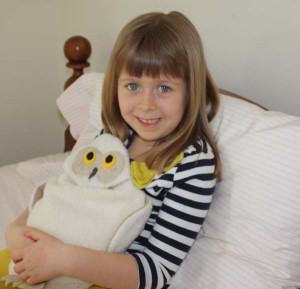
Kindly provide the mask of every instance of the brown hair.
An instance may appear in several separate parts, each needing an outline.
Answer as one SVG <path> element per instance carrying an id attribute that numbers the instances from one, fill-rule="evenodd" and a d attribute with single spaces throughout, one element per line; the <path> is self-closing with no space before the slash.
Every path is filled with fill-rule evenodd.
<path id="1" fill-rule="evenodd" d="M 184 15 L 178 12 L 162 13 L 155 12 L 142 15 L 129 22 L 121 31 L 114 46 L 109 62 L 102 89 L 102 118 L 105 131 L 114 135 L 125 141 L 128 137 L 129 129 L 122 117 L 120 112 L 117 93 L 118 79 L 122 70 L 135 77 L 140 77 L 144 74 L 155 78 L 161 74 L 184 79 L 187 86 L 187 97 L 185 113 L 177 128 L 169 135 L 163 139 L 147 154 L 146 161 L 147 166 L 160 172 L 173 161 L 175 157 L 187 147 L 200 139 L 207 141 L 213 149 L 216 159 L 216 176 L 219 180 L 221 174 L 220 155 L 208 122 L 215 116 L 219 106 L 218 90 L 206 66 L 203 49 L 200 37 L 195 27 Z"/>

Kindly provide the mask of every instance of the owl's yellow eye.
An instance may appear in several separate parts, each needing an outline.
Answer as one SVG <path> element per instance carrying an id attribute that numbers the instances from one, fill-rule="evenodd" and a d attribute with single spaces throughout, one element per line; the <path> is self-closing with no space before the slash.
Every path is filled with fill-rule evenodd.
<path id="1" fill-rule="evenodd" d="M 114 155 L 110 154 L 106 156 L 102 161 L 102 166 L 105 168 L 110 168 L 114 166 L 116 162 L 116 157 Z"/>
<path id="2" fill-rule="evenodd" d="M 90 165 L 90 164 L 94 163 L 94 162 L 96 158 L 96 152 L 92 150 L 91 150 L 87 152 L 84 156 L 83 160 L 86 165 Z"/>

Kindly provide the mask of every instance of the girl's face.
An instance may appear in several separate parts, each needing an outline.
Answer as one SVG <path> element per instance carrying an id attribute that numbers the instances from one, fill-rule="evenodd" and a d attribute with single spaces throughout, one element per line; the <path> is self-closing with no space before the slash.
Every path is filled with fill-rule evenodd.
<path id="1" fill-rule="evenodd" d="M 174 78 L 162 75 L 156 79 L 148 76 L 134 77 L 127 74 L 125 70 L 121 72 L 118 82 L 118 99 L 121 113 L 123 118 L 132 129 L 136 132 L 140 139 L 150 144 L 154 144 L 158 140 L 170 134 L 179 124 L 184 114 L 186 100 L 186 86 L 184 80 L 180 78 Z"/>

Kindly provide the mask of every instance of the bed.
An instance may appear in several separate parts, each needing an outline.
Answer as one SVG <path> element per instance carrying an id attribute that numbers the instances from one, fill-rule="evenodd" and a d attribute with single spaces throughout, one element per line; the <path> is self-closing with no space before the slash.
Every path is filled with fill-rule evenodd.
<path id="1" fill-rule="evenodd" d="M 211 123 L 212 129 L 221 150 L 223 175 L 223 181 L 218 184 L 210 211 L 197 240 L 173 281 L 171 288 L 216 289 L 263 289 L 296 288 L 300 287 L 300 118 L 279 112 L 269 111 L 263 107 L 227 91 L 220 90 L 221 106 L 217 115 Z M 65 54 L 69 60 L 67 66 L 73 69 L 73 74 L 66 84 L 64 93 L 57 99 L 57 105 L 69 124 L 65 134 L 65 147 L 64 152 L 38 158 L 0 168 L 0 249 L 6 248 L 3 236 L 6 226 L 27 207 L 33 188 L 62 172 L 62 164 L 69 151 L 75 146 L 79 146 L 89 141 L 101 128 L 99 92 L 100 93 L 103 73 L 93 73 L 83 74 L 83 69 L 89 65 L 87 60 L 91 52 L 91 46 L 87 39 L 77 36 L 65 41 Z"/>

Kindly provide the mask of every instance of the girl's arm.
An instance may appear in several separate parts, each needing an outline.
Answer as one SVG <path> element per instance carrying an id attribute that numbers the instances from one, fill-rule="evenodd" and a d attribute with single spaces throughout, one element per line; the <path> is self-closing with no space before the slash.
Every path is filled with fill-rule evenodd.
<path id="1" fill-rule="evenodd" d="M 67 245 L 65 251 L 64 259 L 68 259 L 63 273 L 91 283 L 94 284 L 99 284 L 104 287 L 118 289 L 116 288 L 129 289 L 134 289 L 138 287 L 138 268 L 135 260 L 130 254 L 124 254 L 101 252 L 80 247 L 77 246 Z"/>
<path id="2" fill-rule="evenodd" d="M 138 268 L 135 260 L 131 255 L 127 254 L 110 253 L 98 251 L 74 245 L 66 244 L 43 232 L 33 229 L 25 235 L 36 241 L 34 244 L 24 249 L 16 250 L 14 254 L 14 258 L 22 261 L 18 262 L 14 268 L 16 272 L 20 274 L 22 279 L 31 285 L 55 278 L 60 275 L 70 276 L 87 282 L 93 284 L 97 284 L 108 288 L 121 289 L 138 288 Z"/>
<path id="3" fill-rule="evenodd" d="M 185 156 L 175 171 L 168 172 L 152 182 L 152 192 L 149 188 L 149 193 L 153 194 L 154 211 L 157 206 L 158 208 L 155 213 L 155 210 L 147 223 L 145 230 L 131 246 L 128 251 L 136 258 L 139 269 L 139 289 L 150 288 L 163 288 L 165 284 L 170 284 L 172 278 L 179 268 L 196 238 L 206 217 L 212 198 L 216 182 L 214 173 L 215 167 L 215 160 L 214 155 L 210 147 L 202 151 L 198 144 L 193 147 L 189 147 L 185 152 Z M 162 189 L 163 199 L 160 206 L 159 199 L 154 198 L 158 188 L 166 188 L 165 193 Z"/>

